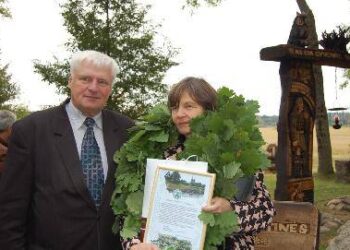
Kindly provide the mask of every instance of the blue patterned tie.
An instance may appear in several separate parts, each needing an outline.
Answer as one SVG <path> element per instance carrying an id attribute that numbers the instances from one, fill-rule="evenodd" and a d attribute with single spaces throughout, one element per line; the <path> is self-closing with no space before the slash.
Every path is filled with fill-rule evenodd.
<path id="1" fill-rule="evenodd" d="M 95 123 L 94 119 L 87 117 L 84 123 L 87 128 L 82 142 L 81 153 L 81 163 L 87 186 L 90 193 L 97 207 L 99 207 L 101 201 L 102 193 L 104 182 L 104 177 L 101 157 L 100 150 L 94 135 L 93 127 Z"/>

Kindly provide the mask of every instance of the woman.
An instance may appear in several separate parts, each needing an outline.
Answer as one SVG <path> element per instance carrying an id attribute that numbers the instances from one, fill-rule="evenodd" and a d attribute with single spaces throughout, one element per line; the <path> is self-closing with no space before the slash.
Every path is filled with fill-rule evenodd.
<path id="1" fill-rule="evenodd" d="M 209 204 L 203 207 L 203 211 L 214 213 L 221 213 L 229 211 L 233 211 L 237 212 L 240 229 L 228 237 L 225 242 L 225 249 L 254 249 L 254 235 L 261 230 L 265 230 L 270 223 L 275 212 L 267 190 L 263 183 L 263 176 L 262 171 L 258 172 L 253 180 L 252 187 L 249 197 L 245 197 L 246 201 L 239 200 L 235 198 L 229 200 L 219 197 L 214 197 Z M 168 148 L 164 154 L 164 158 L 171 158 L 176 159 L 176 154 L 184 150 L 184 142 L 191 133 L 190 123 L 191 119 L 204 113 L 209 110 L 215 110 L 217 103 L 217 96 L 216 92 L 205 80 L 192 77 L 187 77 L 172 87 L 168 97 L 168 105 L 171 111 L 171 117 L 180 135 L 177 143 L 175 146 Z M 132 240 L 124 241 L 123 245 L 125 249 L 138 250 L 154 250 L 159 248 L 151 244 L 141 243 L 137 238 Z M 249 185 L 245 187 L 249 189 Z M 218 248 L 223 250 L 223 247 Z"/>

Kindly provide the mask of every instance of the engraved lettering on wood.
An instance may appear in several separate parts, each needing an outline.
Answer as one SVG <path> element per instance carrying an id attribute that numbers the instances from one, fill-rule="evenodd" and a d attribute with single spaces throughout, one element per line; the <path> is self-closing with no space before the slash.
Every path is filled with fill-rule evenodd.
<path id="1" fill-rule="evenodd" d="M 274 203 L 276 208 L 276 214 L 271 225 L 266 232 L 264 231 L 258 234 L 255 239 L 255 249 L 258 250 L 296 250 L 294 249 L 303 250 L 307 250 L 316 249 L 318 234 L 318 209 L 310 203 L 306 202 L 275 201 Z"/>
<path id="2" fill-rule="evenodd" d="M 285 223 L 273 222 L 270 227 L 269 225 L 268 231 L 283 232 L 291 233 L 308 234 L 310 231 L 310 225 L 305 223 L 296 223 L 298 222 L 292 223 Z"/>

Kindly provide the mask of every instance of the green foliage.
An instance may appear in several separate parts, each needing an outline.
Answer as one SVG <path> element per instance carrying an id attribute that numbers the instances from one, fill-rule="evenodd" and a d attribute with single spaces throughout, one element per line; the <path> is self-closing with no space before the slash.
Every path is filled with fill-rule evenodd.
<path id="1" fill-rule="evenodd" d="M 142 204 L 134 202 L 131 209 L 127 208 L 131 206 L 126 204 L 130 197 L 137 195 L 143 190 L 144 186 L 145 165 L 147 158 L 163 158 L 162 155 L 168 146 L 175 142 L 177 137 L 176 131 L 170 120 L 170 114 L 165 104 L 159 104 L 153 108 L 151 112 L 143 117 L 141 122 L 138 122 L 135 127 L 130 129 L 130 140 L 114 155 L 114 159 L 118 164 L 118 169 L 115 175 L 116 181 L 116 188 L 112 197 L 112 207 L 116 215 L 122 215 L 129 221 L 139 220 L 141 215 Z M 136 235 L 140 228 L 140 225 L 133 223 L 124 226 L 121 235 L 124 237 L 132 232 L 136 232 L 132 236 Z M 158 136 L 160 132 L 167 135 L 168 140 L 153 140 Z M 138 199 L 142 202 L 141 198 Z"/>
<path id="2" fill-rule="evenodd" d="M 222 88 L 218 91 L 219 101 L 219 107 L 217 111 L 213 112 L 208 112 L 206 115 L 195 118 L 191 124 L 192 130 L 191 136 L 186 140 L 185 145 L 186 150 L 179 157 L 186 158 L 192 154 L 198 155 L 200 160 L 208 161 L 209 165 L 209 171 L 215 173 L 221 173 L 217 176 L 219 184 L 221 179 L 233 179 L 233 176 L 241 176 L 241 172 L 245 174 L 252 174 L 258 169 L 268 165 L 265 156 L 260 151 L 260 147 L 264 144 L 263 139 L 257 126 L 257 120 L 255 115 L 258 111 L 258 106 L 256 102 L 250 101 L 245 101 L 242 96 L 236 96 L 235 93 L 227 88 Z M 233 197 L 231 193 L 228 198 Z"/>
<path id="3" fill-rule="evenodd" d="M 170 181 L 172 182 L 179 183 L 181 180 L 181 176 L 178 171 L 173 171 L 170 175 L 170 171 L 165 175 L 165 179 Z"/>
<path id="4" fill-rule="evenodd" d="M 11 14 L 9 9 L 5 6 L 4 5 L 6 1 L 7 0 L 0 0 L 0 16 L 7 18 L 11 18 Z"/>
<path id="5" fill-rule="evenodd" d="M 49 62 L 46 64 L 41 64 L 38 60 L 34 60 L 34 64 L 35 72 L 41 74 L 42 80 L 49 83 L 50 84 L 55 84 L 58 90 L 58 93 L 63 94 L 69 95 L 70 92 L 68 86 L 67 88 L 67 84 L 69 76 L 69 63 L 67 62 L 62 62 L 56 57 L 54 57 L 54 62 Z"/>
<path id="6" fill-rule="evenodd" d="M 15 113 L 18 120 L 23 118 L 31 113 L 31 112 L 27 106 L 23 105 L 11 105 L 11 111 Z"/>
<path id="7" fill-rule="evenodd" d="M 350 41 L 350 27 L 341 26 L 337 26 L 338 30 L 339 31 L 333 30 L 332 32 L 328 33 L 326 31 L 322 32 L 321 38 L 322 36 L 322 38 L 319 42 L 319 43 L 324 49 L 328 49 L 335 50 L 341 52 L 346 52 L 347 50 L 346 46 Z"/>
<path id="8" fill-rule="evenodd" d="M 133 193 L 128 196 L 125 202 L 127 206 L 127 209 L 131 212 L 136 214 L 140 214 L 142 212 L 140 208 L 142 207 L 143 192 L 142 191 L 138 191 Z"/>
<path id="9" fill-rule="evenodd" d="M 145 18 L 149 7 L 143 7 L 132 0 L 103 0 L 99 1 L 79 0 L 69 0 L 62 7 L 62 13 L 64 20 L 64 24 L 71 36 L 65 45 L 69 52 L 91 49 L 106 53 L 117 60 L 121 70 L 111 96 L 107 104 L 108 108 L 119 111 L 134 118 L 141 116 L 152 106 L 164 98 L 167 86 L 161 83 L 165 73 L 170 67 L 176 65 L 171 58 L 177 53 L 166 40 L 162 47 L 155 46 L 156 29 L 160 26 L 154 26 Z M 61 61 L 54 57 L 54 61 L 45 64 L 35 60 L 35 71 L 41 75 L 43 80 L 58 87 L 60 93 L 68 94 L 67 82 L 69 75 L 69 68 L 67 60 Z"/>
<path id="10" fill-rule="evenodd" d="M 213 226 L 215 225 L 215 221 L 214 214 L 206 212 L 201 212 L 201 213 L 198 217 L 199 219 L 203 221 L 204 224 L 209 224 L 207 225 Z"/>
<path id="11" fill-rule="evenodd" d="M 350 70 L 348 69 L 346 69 L 343 74 L 343 76 L 345 79 L 345 80 L 342 84 L 341 82 L 340 89 L 343 89 L 349 86 L 350 72 Z"/>
<path id="12" fill-rule="evenodd" d="M 12 101 L 16 99 L 16 98 L 19 93 L 19 89 L 16 83 L 12 82 L 11 76 L 12 75 L 8 73 L 8 68 L 8 64 L 4 66 L 0 66 L 0 109 L 4 109 L 9 110 L 15 113 L 17 117 L 17 119 L 20 119 L 29 114 L 30 112 L 27 106 L 20 104 L 15 104 L 17 105 L 12 104 Z M 1 0 L 0 0 L 0 4 L 1 4 Z"/>
<path id="13" fill-rule="evenodd" d="M 229 235 L 237 229 L 237 215 L 233 211 L 231 212 L 224 212 L 226 213 L 211 215 L 215 218 L 210 220 L 210 224 L 208 224 L 206 236 L 205 247 L 205 249 L 217 249 L 216 246 L 219 245 L 223 244 L 225 236 Z M 215 222 L 213 226 L 213 221 Z"/>
<path id="14" fill-rule="evenodd" d="M 4 66 L 0 66 L 0 109 L 4 109 L 13 110 L 12 106 L 8 102 L 14 99 L 17 95 L 19 91 L 19 90 L 16 84 L 11 81 L 11 75 L 7 73 L 8 69 L 8 64 Z M 6 0 L 0 0 L 0 17 L 7 18 L 11 18 L 11 14 L 9 9 L 5 6 Z"/>
<path id="15" fill-rule="evenodd" d="M 126 239 L 126 238 L 130 238 L 137 234 L 140 228 L 141 224 L 139 218 L 140 217 L 132 216 L 128 216 L 130 217 L 126 217 L 124 221 L 124 225 L 125 229 L 121 232 L 121 236 Z"/>
<path id="16" fill-rule="evenodd" d="M 223 0 L 186 0 L 186 3 L 184 3 L 188 6 L 196 8 L 200 7 L 203 3 L 207 4 L 209 6 L 215 6 L 219 5 L 222 1 Z"/>
<path id="17" fill-rule="evenodd" d="M 169 250 L 190 250 L 192 249 L 191 244 L 191 242 L 187 240 L 181 240 L 173 236 L 166 235 L 164 234 L 160 234 L 158 239 L 153 241 L 152 242 L 152 243 L 157 245 L 160 249 Z"/>
<path id="18" fill-rule="evenodd" d="M 343 89 L 349 86 L 350 72 L 350 70 L 349 69 L 345 69 L 343 75 L 343 76 L 345 79 L 345 81 L 340 84 L 340 89 Z M 343 29 L 347 29 L 348 30 L 348 34 L 347 34 L 349 38 L 349 32 L 350 26 L 343 26 Z M 349 48 L 348 51 L 349 53 Z"/>
<path id="19" fill-rule="evenodd" d="M 16 84 L 12 82 L 11 77 L 11 76 L 8 72 L 8 65 L 4 65 L 6 66 L 0 66 L 0 108 L 8 108 L 9 104 L 8 103 L 9 101 L 14 100 L 17 95 L 19 90 Z"/>
<path id="20" fill-rule="evenodd" d="M 194 118 L 191 123 L 191 135 L 185 142 L 185 150 L 178 155 L 178 159 L 186 158 L 192 155 L 197 155 L 201 161 L 207 161 L 209 166 L 209 172 L 216 174 L 216 181 L 214 195 L 231 199 L 236 192 L 234 183 L 240 176 L 253 174 L 260 168 L 268 166 L 266 156 L 259 150 L 264 143 L 257 126 L 258 122 L 255 115 L 258 111 L 258 106 L 256 102 L 245 100 L 242 96 L 238 96 L 231 90 L 227 88 L 220 88 L 218 92 L 219 107 L 215 112 L 210 111 L 199 117 Z M 145 164 L 147 158 L 162 158 L 163 152 L 170 146 L 174 145 L 178 135 L 171 120 L 169 111 L 166 106 L 161 104 L 156 107 L 130 130 L 131 138 L 115 155 L 114 159 L 118 164 L 118 169 L 115 176 L 116 180 L 116 187 L 112 199 L 112 206 L 116 215 L 134 219 L 141 216 L 141 210 L 142 204 L 135 202 L 135 196 L 139 197 L 144 188 Z M 217 215 L 204 213 L 198 217 L 208 224 L 205 249 L 210 249 L 223 242 L 225 237 L 234 231 L 237 224 L 237 219 L 234 211 Z M 135 224 L 124 226 L 122 235 L 127 235 L 131 231 L 136 232 Z"/>

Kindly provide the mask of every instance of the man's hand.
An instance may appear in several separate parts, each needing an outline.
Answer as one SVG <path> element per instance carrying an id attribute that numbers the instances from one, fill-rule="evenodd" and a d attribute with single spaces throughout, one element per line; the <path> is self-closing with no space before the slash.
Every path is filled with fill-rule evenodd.
<path id="1" fill-rule="evenodd" d="M 219 197 L 215 197 L 211 199 L 210 203 L 202 208 L 203 211 L 206 212 L 213 213 L 217 214 L 226 212 L 231 211 L 233 210 L 231 206 L 229 201 L 223 198 Z"/>

